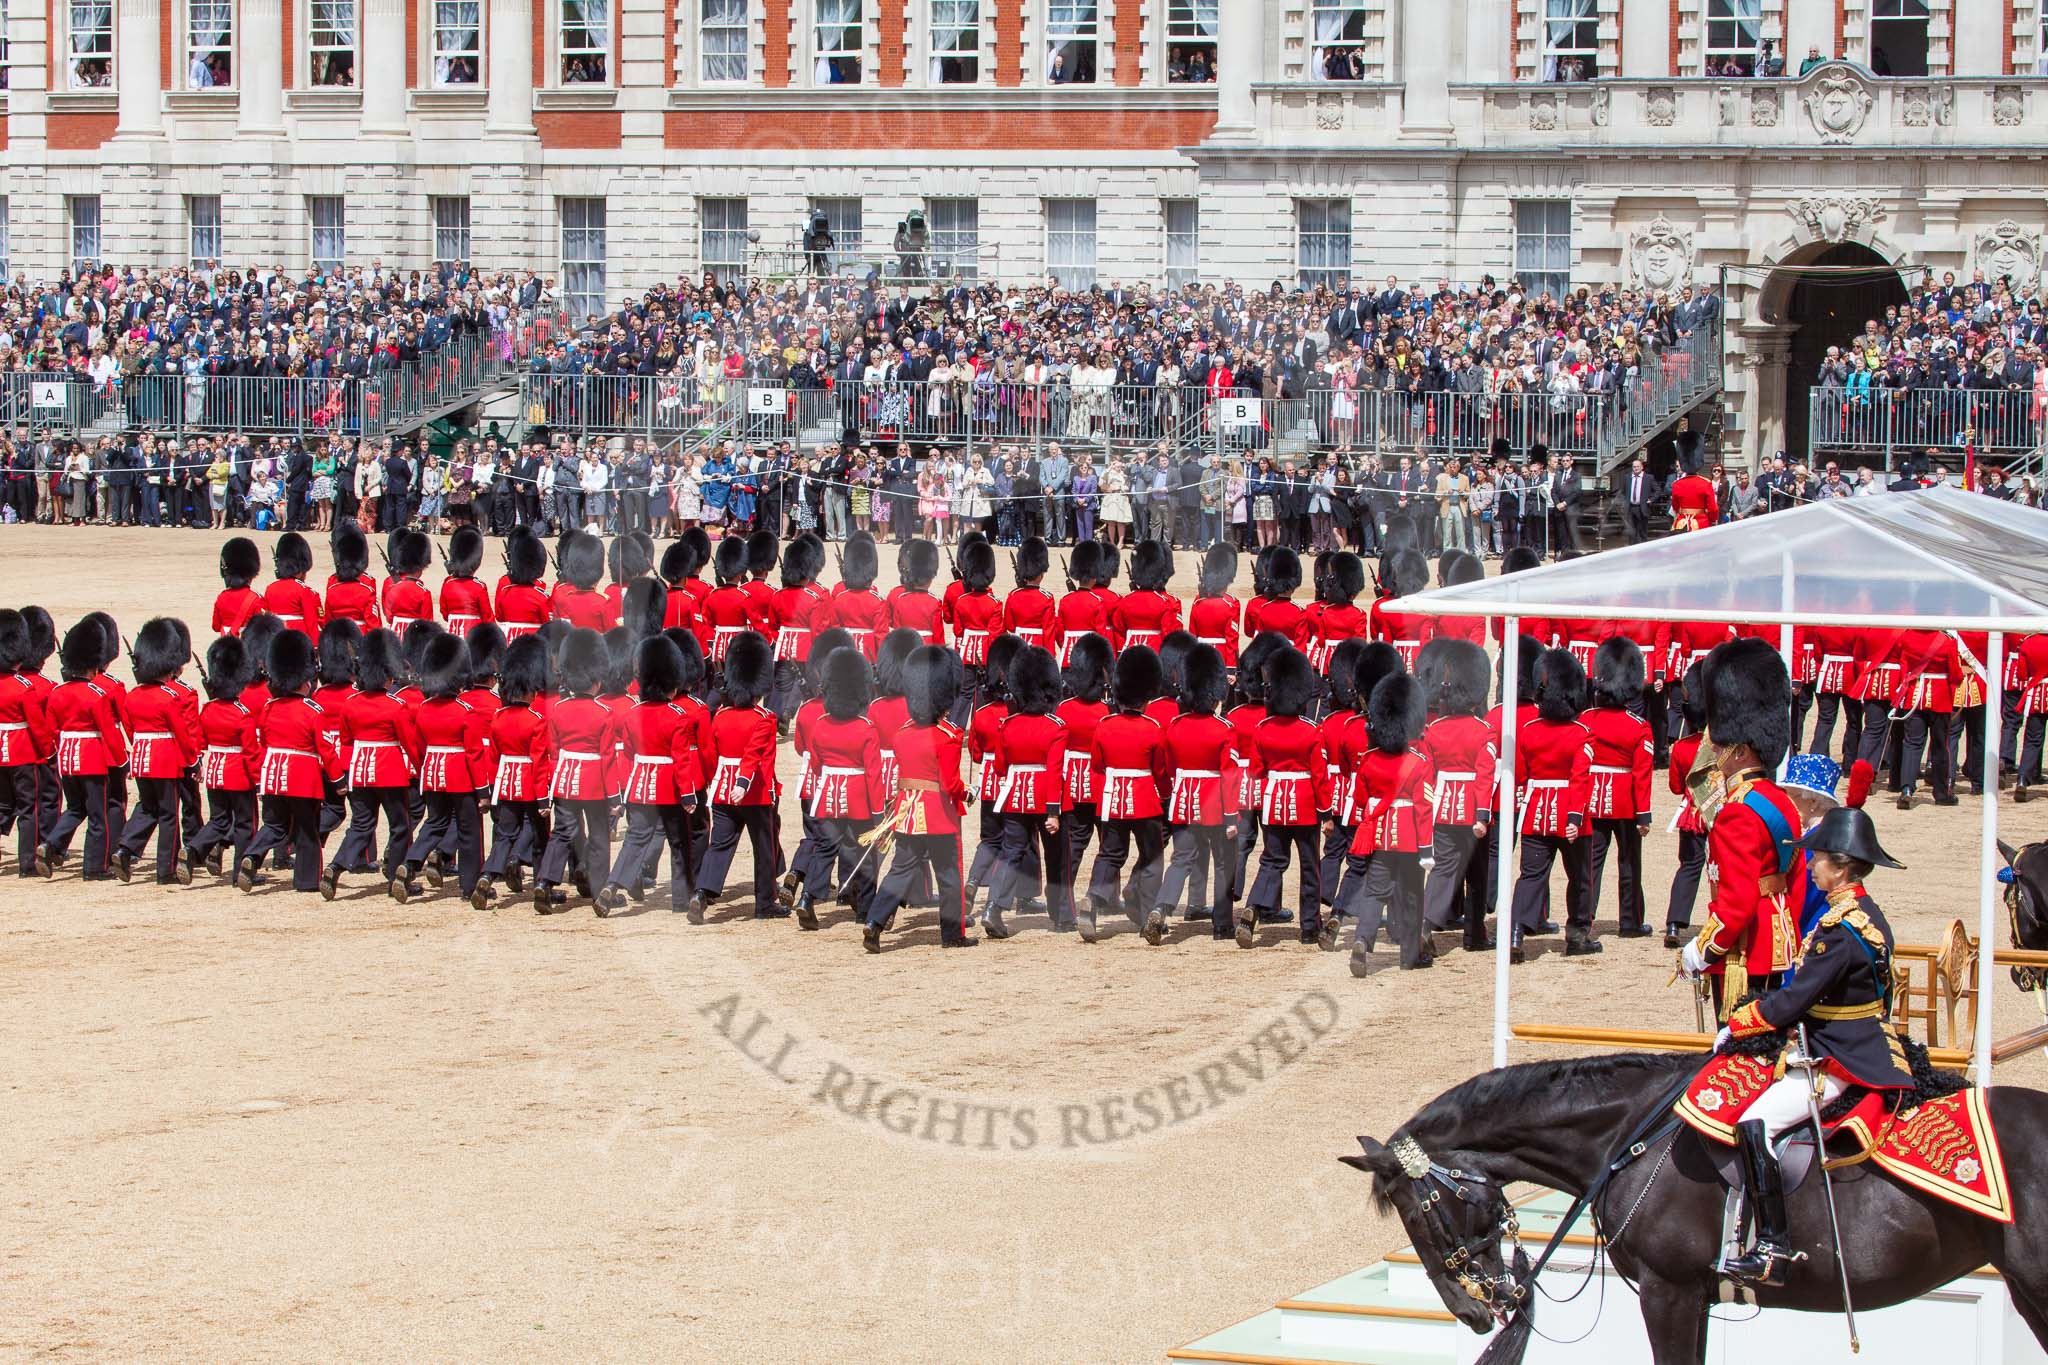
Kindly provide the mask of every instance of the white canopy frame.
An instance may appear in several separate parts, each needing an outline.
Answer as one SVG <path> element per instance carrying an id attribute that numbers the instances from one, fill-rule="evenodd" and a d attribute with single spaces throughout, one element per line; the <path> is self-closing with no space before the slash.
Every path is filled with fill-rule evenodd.
<path id="1" fill-rule="evenodd" d="M 2048 632 L 2048 513 L 1943 486 L 1930 490 L 1833 500 L 1515 574 L 1420 593 L 1388 604 L 1395 612 L 1503 618 L 1502 733 L 1498 788 L 1494 1066 L 1507 1064 L 1513 878 L 1519 866 L 1515 780 L 1520 619 L 1617 619 L 1667 621 L 1732 621 L 1781 625 L 1780 643 L 1790 662 L 1792 626 L 1806 624 L 1988 632 L 1982 750 L 1987 771 L 1980 832 L 1979 925 L 1981 964 L 1973 1063 L 1979 1083 L 1988 1083 L 1991 1065 L 1993 1001 L 1988 968 L 1999 921 L 1998 763 L 2006 634 Z"/>

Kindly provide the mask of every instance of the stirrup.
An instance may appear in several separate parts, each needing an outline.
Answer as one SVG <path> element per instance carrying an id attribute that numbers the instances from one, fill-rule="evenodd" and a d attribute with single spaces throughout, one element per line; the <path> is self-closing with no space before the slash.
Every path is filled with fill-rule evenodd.
<path id="1" fill-rule="evenodd" d="M 1734 1257 L 1725 1257 L 1714 1267 L 1719 1274 L 1746 1284 L 1761 1287 L 1779 1287 L 1784 1283 L 1785 1271 L 1791 1266 L 1806 1261 L 1809 1254 L 1759 1239 L 1751 1249 Z"/>

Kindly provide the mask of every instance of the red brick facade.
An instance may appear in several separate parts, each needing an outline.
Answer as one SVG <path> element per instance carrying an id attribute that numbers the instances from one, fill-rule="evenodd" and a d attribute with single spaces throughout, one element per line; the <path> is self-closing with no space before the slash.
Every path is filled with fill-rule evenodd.
<path id="1" fill-rule="evenodd" d="M 771 110 L 744 114 L 712 109 L 669 111 L 665 116 L 665 146 L 674 149 L 723 149 L 768 148 L 811 151 L 863 151 L 881 147 L 900 149 L 923 146 L 972 147 L 1009 150 L 1151 150 L 1196 144 L 1207 137 L 1217 119 L 1214 110 L 1139 110 L 1108 113 L 1097 107 L 1044 108 L 1033 110 L 953 109 L 940 119 L 925 110 Z"/>
<path id="2" fill-rule="evenodd" d="M 763 19 L 763 85 L 769 88 L 783 88 L 789 85 L 790 44 L 790 0 L 761 0 Z"/>
<path id="3" fill-rule="evenodd" d="M 994 84 L 999 87 L 1012 88 L 1020 86 L 1022 78 L 1023 40 L 1022 0 L 994 0 Z"/>
<path id="4" fill-rule="evenodd" d="M 542 146 L 553 149 L 577 149 L 610 150 L 620 147 L 622 139 L 621 113 L 612 110 L 592 111 L 555 111 L 543 110 L 533 113 L 534 122 Z"/>

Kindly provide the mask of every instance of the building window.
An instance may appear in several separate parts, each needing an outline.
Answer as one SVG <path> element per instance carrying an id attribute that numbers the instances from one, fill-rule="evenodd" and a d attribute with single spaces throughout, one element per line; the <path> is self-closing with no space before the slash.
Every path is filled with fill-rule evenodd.
<path id="1" fill-rule="evenodd" d="M 703 271 L 713 275 L 723 284 L 744 279 L 746 273 L 748 221 L 747 200 L 738 198 L 708 198 L 701 201 L 700 262 Z"/>
<path id="2" fill-rule="evenodd" d="M 1873 0 L 1870 16 L 1870 67 L 1875 76 L 1918 77 L 1928 75 L 1929 7 L 1925 0 Z"/>
<path id="3" fill-rule="evenodd" d="M 186 0 L 187 32 L 187 88 L 195 90 L 233 86 L 233 0 Z"/>
<path id="4" fill-rule="evenodd" d="M 10 255 L 8 199 L 0 196 L 0 281 L 4 281 L 7 275 Z"/>
<path id="5" fill-rule="evenodd" d="M 927 200 L 927 220 L 931 242 L 932 262 L 928 268 L 933 275 L 971 281 L 978 279 L 978 201 L 970 198 L 940 198 Z"/>
<path id="6" fill-rule="evenodd" d="M 1597 77 L 1598 31 L 1597 0 L 1544 0 L 1545 11 L 1542 76 L 1545 81 L 1575 82 Z"/>
<path id="7" fill-rule="evenodd" d="M 1515 206 L 1515 276 L 1520 280 L 1528 297 L 1539 298 L 1546 294 L 1561 301 L 1569 291 L 1572 260 L 1570 203 L 1562 200 L 1516 201 Z"/>
<path id="8" fill-rule="evenodd" d="M 1048 0 L 1046 27 L 1047 47 L 1045 78 L 1048 84 L 1093 83 L 1096 79 L 1098 5 L 1092 0 Z"/>
<path id="9" fill-rule="evenodd" d="M 1219 0 L 1172 0 L 1167 9 L 1168 39 L 1168 82 L 1173 83 L 1202 83 L 1216 80 Z"/>
<path id="10" fill-rule="evenodd" d="M 7 35 L 7 26 L 8 6 L 6 0 L 0 0 L 0 92 L 9 88 L 8 62 L 9 42 Z"/>
<path id="11" fill-rule="evenodd" d="M 308 213 L 311 229 L 310 255 L 312 268 L 317 272 L 336 273 L 342 269 L 345 258 L 345 200 L 340 196 L 310 196 L 308 200 Z"/>
<path id="12" fill-rule="evenodd" d="M 1707 0 L 1705 32 L 1705 75 L 1747 77 L 1755 74 L 1762 27 L 1761 0 Z"/>
<path id="13" fill-rule="evenodd" d="M 861 0 L 812 0 L 815 9 L 813 81 L 817 85 L 840 84 L 859 84 L 861 80 L 861 54 L 864 29 Z"/>
<path id="14" fill-rule="evenodd" d="M 113 19 L 112 0 L 70 0 L 68 7 L 68 85 L 74 90 L 112 87 L 113 82 Z"/>
<path id="15" fill-rule="evenodd" d="M 566 198 L 560 201 L 562 226 L 561 253 L 565 302 L 571 318 L 580 321 L 605 312 L 606 203 L 600 198 Z"/>
<path id="16" fill-rule="evenodd" d="M 1366 25 L 1366 8 L 1362 0 L 1315 0 L 1312 11 L 1311 78 L 1327 80 L 1364 80 L 1363 44 Z"/>
<path id="17" fill-rule="evenodd" d="M 931 16 L 929 84 L 972 84 L 978 81 L 981 38 L 980 0 L 931 0 Z"/>
<path id="18" fill-rule="evenodd" d="M 356 0 L 310 0 L 309 69 L 310 84 L 316 87 L 350 87 L 355 86 Z"/>
<path id="19" fill-rule="evenodd" d="M 186 198 L 188 225 L 189 261 L 195 265 L 218 264 L 222 258 L 222 199 L 216 195 L 193 195 Z"/>
<path id="20" fill-rule="evenodd" d="M 70 196 L 67 200 L 71 246 L 71 271 L 74 276 L 89 273 L 101 260 L 101 199 L 97 196 Z"/>
<path id="21" fill-rule="evenodd" d="M 559 35 L 559 60 L 562 85 L 604 83 L 609 79 L 610 0 L 561 0 L 561 23 Z"/>
<path id="22" fill-rule="evenodd" d="M 700 38 L 701 80 L 705 82 L 743 82 L 747 79 L 750 26 L 747 0 L 700 0 Z"/>
<path id="23" fill-rule="evenodd" d="M 442 196 L 433 198 L 434 230 L 434 263 L 439 264 L 458 264 L 470 261 L 471 200 L 466 196 Z"/>
<path id="24" fill-rule="evenodd" d="M 481 67 L 481 0 L 433 0 L 433 81 L 439 86 L 465 86 L 478 84 Z"/>
<path id="25" fill-rule="evenodd" d="M 1195 199 L 1170 199 L 1163 201 L 1166 248 L 1165 256 L 1166 280 L 1169 287 L 1178 290 L 1197 280 L 1199 267 L 1199 205 Z"/>
<path id="26" fill-rule="evenodd" d="M 1047 265 L 1058 286 L 1070 290 L 1084 290 L 1095 284 L 1097 252 L 1096 231 L 1096 202 L 1092 199 L 1056 200 L 1048 200 L 1045 208 L 1047 232 Z"/>
<path id="27" fill-rule="evenodd" d="M 834 248 L 829 261 L 831 273 L 840 275 L 850 266 L 858 274 L 863 245 L 862 214 L 862 201 L 857 198 L 814 198 L 810 200 L 810 216 L 814 220 L 821 214 L 834 241 Z"/>
<path id="28" fill-rule="evenodd" d="M 1321 285 L 1340 287 L 1349 281 L 1352 259 L 1351 206 L 1348 200 L 1305 200 L 1296 200 L 1297 250 L 1297 272 L 1299 283 L 1305 288 Z"/>

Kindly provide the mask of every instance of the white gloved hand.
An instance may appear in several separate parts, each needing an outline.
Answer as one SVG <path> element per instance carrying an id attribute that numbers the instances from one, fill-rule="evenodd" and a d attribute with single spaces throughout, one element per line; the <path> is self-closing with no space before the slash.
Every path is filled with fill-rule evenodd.
<path id="1" fill-rule="evenodd" d="M 1435 865 L 1435 860 L 1431 857 L 1425 857 L 1419 860 L 1419 865 L 1424 871 L 1432 870 Z"/>
<path id="2" fill-rule="evenodd" d="M 1723 1026 L 1719 1031 L 1716 1037 L 1713 1050 L 1716 1054 L 1722 1052 L 1732 1041 L 1732 1032 L 1729 1026 Z"/>
<path id="3" fill-rule="evenodd" d="M 1687 942 L 1681 950 L 1680 958 L 1684 974 L 1690 978 L 1695 978 L 1704 974 L 1706 966 L 1704 957 L 1696 942 Z"/>

